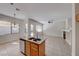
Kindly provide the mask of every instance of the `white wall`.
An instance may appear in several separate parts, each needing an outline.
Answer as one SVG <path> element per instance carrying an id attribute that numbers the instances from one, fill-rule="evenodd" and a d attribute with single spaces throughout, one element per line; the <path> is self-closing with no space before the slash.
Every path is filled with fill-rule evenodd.
<path id="1" fill-rule="evenodd" d="M 44 27 L 47 26 L 46 30 L 45 28 L 44 31 L 44 32 L 46 35 L 59 37 L 63 37 L 63 31 L 67 30 L 66 31 L 66 42 L 70 45 L 71 45 L 72 35 L 72 19 L 64 19 L 66 20 L 56 22 L 46 25 L 44 25 Z"/>
<path id="2" fill-rule="evenodd" d="M 44 33 L 47 35 L 51 36 L 62 37 L 63 36 L 62 33 L 63 33 L 62 30 L 64 29 L 65 25 L 65 21 L 58 21 L 60 22 L 55 22 L 51 24 L 46 25 L 48 26 L 48 28 L 44 30 Z M 45 26 L 44 25 L 44 27 L 45 27 Z"/>

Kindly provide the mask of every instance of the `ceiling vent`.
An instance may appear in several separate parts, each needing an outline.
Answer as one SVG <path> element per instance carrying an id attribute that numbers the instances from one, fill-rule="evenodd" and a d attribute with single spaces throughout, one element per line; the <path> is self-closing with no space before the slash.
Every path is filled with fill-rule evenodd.
<path id="1" fill-rule="evenodd" d="M 49 20 L 48 22 L 49 24 L 53 23 L 53 20 Z"/>

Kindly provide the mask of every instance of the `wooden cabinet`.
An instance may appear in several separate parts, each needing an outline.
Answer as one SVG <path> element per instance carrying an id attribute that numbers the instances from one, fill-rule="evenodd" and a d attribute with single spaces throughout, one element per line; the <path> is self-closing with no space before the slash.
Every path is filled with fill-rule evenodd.
<path id="1" fill-rule="evenodd" d="M 39 46 L 39 56 L 41 56 L 45 55 L 45 42 L 44 42 L 40 45 Z"/>
<path id="2" fill-rule="evenodd" d="M 38 52 L 38 48 L 39 48 L 37 44 L 31 43 L 31 56 L 38 56 L 39 50 Z"/>
<path id="3" fill-rule="evenodd" d="M 25 49 L 25 53 L 28 57 L 30 54 L 30 42 L 26 41 L 25 47 L 26 45 Z"/>
<path id="4" fill-rule="evenodd" d="M 40 44 L 37 44 L 26 40 L 26 55 L 29 56 L 45 56 L 45 41 Z"/>
<path id="5" fill-rule="evenodd" d="M 79 22 L 79 14 L 77 14 L 76 17 L 76 21 Z"/>

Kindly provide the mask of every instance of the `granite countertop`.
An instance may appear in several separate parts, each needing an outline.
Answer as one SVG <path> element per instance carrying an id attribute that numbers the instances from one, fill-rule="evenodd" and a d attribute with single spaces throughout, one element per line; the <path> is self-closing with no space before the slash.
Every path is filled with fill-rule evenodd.
<path id="1" fill-rule="evenodd" d="M 25 40 L 38 44 L 40 44 L 46 40 L 44 39 L 43 39 L 39 41 L 35 41 L 27 39 Z"/>
<path id="2" fill-rule="evenodd" d="M 22 38 L 20 39 L 26 41 L 26 40 L 30 42 L 37 43 L 35 44 L 40 44 L 46 40 L 44 39 L 43 39 L 39 41 L 30 40 L 27 38 Z"/>

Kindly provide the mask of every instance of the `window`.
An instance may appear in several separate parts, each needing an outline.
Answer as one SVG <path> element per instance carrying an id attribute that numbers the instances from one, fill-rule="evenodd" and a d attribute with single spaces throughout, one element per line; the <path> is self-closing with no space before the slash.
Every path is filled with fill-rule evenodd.
<path id="1" fill-rule="evenodd" d="M 36 34 L 37 38 L 38 38 L 42 39 L 43 35 L 42 34 L 42 26 L 38 25 L 36 25 Z"/>
<path id="2" fill-rule="evenodd" d="M 32 23 L 31 25 L 31 31 L 33 31 L 33 27 L 34 27 Z"/>
<path id="3" fill-rule="evenodd" d="M 7 21 L 0 21 L 0 35 L 10 34 L 11 32 L 11 28 L 10 30 L 11 24 L 11 23 Z"/>
<path id="4" fill-rule="evenodd" d="M 28 24 L 24 25 L 26 26 L 26 30 L 25 28 L 26 33 L 28 33 Z"/>
<path id="5" fill-rule="evenodd" d="M 19 33 L 19 24 L 15 23 L 12 23 L 12 33 Z"/>
<path id="6" fill-rule="evenodd" d="M 31 37 L 34 37 L 34 33 L 32 31 L 31 33 Z"/>
<path id="7" fill-rule="evenodd" d="M 38 32 L 42 32 L 42 26 L 37 25 L 36 28 L 37 33 Z"/>

